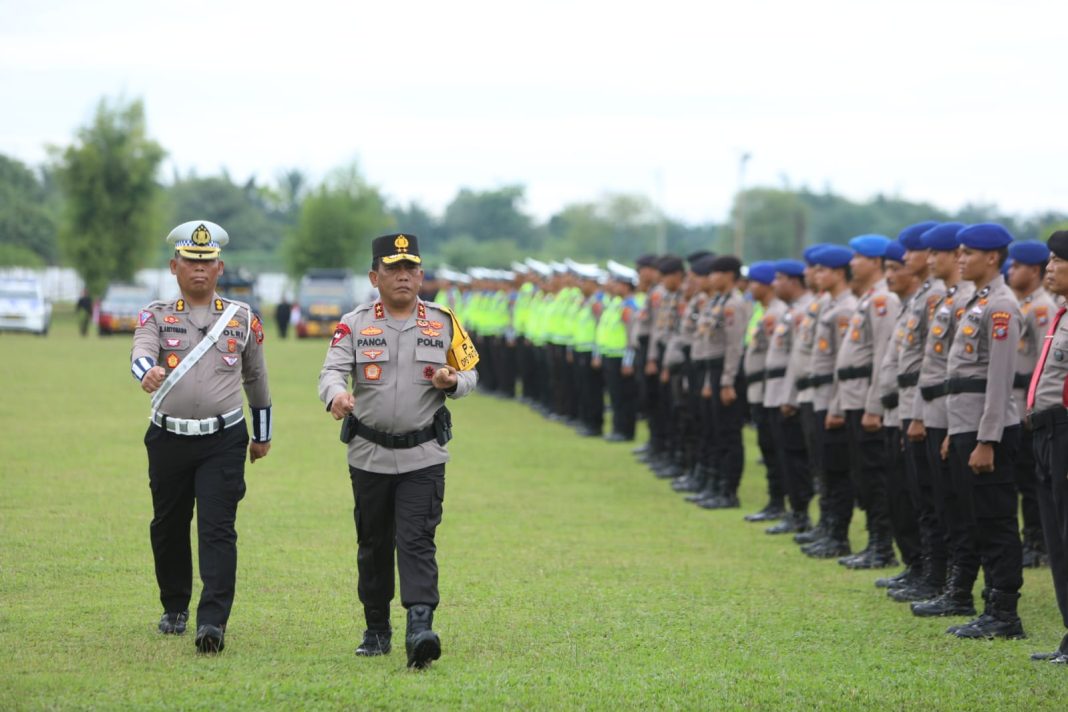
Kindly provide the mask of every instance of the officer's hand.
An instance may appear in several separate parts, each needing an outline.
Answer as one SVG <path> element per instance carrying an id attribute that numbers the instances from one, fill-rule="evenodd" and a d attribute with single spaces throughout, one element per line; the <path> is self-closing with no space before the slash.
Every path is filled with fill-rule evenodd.
<path id="1" fill-rule="evenodd" d="M 599 356 L 592 359 L 591 364 L 592 369 L 600 369 L 602 365 L 602 360 L 600 356 Z"/>
<path id="2" fill-rule="evenodd" d="M 271 445 L 269 441 L 267 442 L 251 442 L 249 446 L 249 457 L 250 463 L 254 463 L 268 454 Z"/>
<path id="3" fill-rule="evenodd" d="M 940 447 L 940 455 L 942 460 L 944 461 L 948 460 L 949 446 L 950 442 L 948 434 L 946 435 L 943 440 Z"/>
<path id="4" fill-rule="evenodd" d="M 828 413 L 825 419 L 825 429 L 831 430 L 840 429 L 845 426 L 845 420 L 843 416 L 835 414 Z"/>
<path id="5" fill-rule="evenodd" d="M 709 400 L 713 397 L 713 389 L 711 385 L 704 385 L 701 391 L 702 398 Z"/>
<path id="6" fill-rule="evenodd" d="M 968 462 L 969 466 L 975 473 L 980 474 L 990 473 L 994 471 L 994 449 L 992 445 L 987 443 L 978 443 L 971 454 Z"/>
<path id="7" fill-rule="evenodd" d="M 645 375 L 650 376 L 656 375 L 658 370 L 655 362 L 651 361 L 646 364 L 645 369 Z"/>
<path id="8" fill-rule="evenodd" d="M 926 430 L 923 421 L 914 419 L 910 424 L 907 431 L 907 436 L 910 441 L 915 442 L 923 442 L 926 438 Z"/>
<path id="9" fill-rule="evenodd" d="M 630 377 L 634 375 L 634 370 L 633 366 L 621 366 L 621 375 L 625 377 Z"/>
<path id="10" fill-rule="evenodd" d="M 735 389 L 731 386 L 722 386 L 720 393 L 720 399 L 722 404 L 726 407 L 728 407 L 736 401 L 737 397 Z"/>
<path id="11" fill-rule="evenodd" d="M 160 366 L 153 366 L 145 375 L 141 382 L 142 389 L 147 393 L 153 393 L 159 389 L 166 377 L 166 370 Z"/>
<path id="12" fill-rule="evenodd" d="M 335 420 L 340 420 L 352 412 L 355 406 L 355 396 L 350 392 L 345 392 L 335 397 L 332 401 L 330 407 L 330 412 Z"/>
<path id="13" fill-rule="evenodd" d="M 566 354 L 566 361 L 569 365 L 574 363 L 574 356 L 573 352 L 569 351 Z"/>
<path id="14" fill-rule="evenodd" d="M 660 379 L 659 379 L 662 384 L 666 384 L 670 382 L 670 372 L 668 368 L 662 368 L 660 374 Z"/>
<path id="15" fill-rule="evenodd" d="M 865 412 L 862 417 L 861 426 L 867 432 L 875 432 L 879 430 L 883 427 L 883 423 L 882 416 Z"/>
<path id="16" fill-rule="evenodd" d="M 447 364 L 435 370 L 432 380 L 434 387 L 440 390 L 445 390 L 450 389 L 456 386 L 458 382 L 457 372 L 455 368 Z"/>
<path id="17" fill-rule="evenodd" d="M 788 404 L 784 404 L 780 406 L 780 410 L 783 416 L 787 418 L 795 416 L 798 410 L 795 406 Z"/>

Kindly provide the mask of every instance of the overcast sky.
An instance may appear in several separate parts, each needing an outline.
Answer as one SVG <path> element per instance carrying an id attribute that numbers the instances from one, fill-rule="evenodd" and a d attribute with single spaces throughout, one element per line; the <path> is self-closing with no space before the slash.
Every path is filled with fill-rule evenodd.
<path id="1" fill-rule="evenodd" d="M 527 208 L 543 219 L 568 202 L 593 200 L 606 192 L 639 192 L 654 198 L 668 214 L 688 222 L 723 221 L 739 181 L 739 155 L 750 152 L 745 184 L 826 187 L 858 199 L 885 192 L 954 209 L 969 201 L 993 202 L 1008 211 L 1068 210 L 1068 54 L 1065 50 L 1068 2 L 958 0 L 736 0 L 732 2 L 621 1 L 455 2 L 180 2 L 0 0 L 0 151 L 33 164 L 45 160 L 45 144 L 67 144 L 103 96 L 145 99 L 150 133 L 168 150 L 165 178 L 176 169 L 272 180 L 281 169 L 298 166 L 316 178 L 354 159 L 390 199 L 442 209 L 460 187 L 489 188 L 512 182 L 527 185 Z"/>

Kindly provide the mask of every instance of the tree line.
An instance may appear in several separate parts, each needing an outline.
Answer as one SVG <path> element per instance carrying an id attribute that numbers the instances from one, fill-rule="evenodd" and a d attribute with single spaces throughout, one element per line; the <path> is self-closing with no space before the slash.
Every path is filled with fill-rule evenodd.
<path id="1" fill-rule="evenodd" d="M 166 152 L 148 133 L 141 100 L 103 99 L 89 123 L 78 130 L 68 146 L 50 148 L 46 164 L 32 167 L 0 153 L 0 265 L 66 265 L 76 268 L 93 294 L 100 295 L 109 280 L 130 280 L 137 268 L 162 265 L 170 255 L 162 237 L 174 225 L 199 215 L 223 225 L 234 239 L 226 251 L 227 264 L 257 271 L 283 271 L 295 277 L 314 267 L 349 266 L 362 271 L 369 263 L 369 237 L 397 229 L 418 234 L 429 265 L 502 267 L 524 258 L 628 261 L 645 252 L 687 253 L 701 248 L 730 253 L 741 230 L 744 260 L 798 256 L 806 245 L 816 242 L 844 243 L 857 234 L 872 232 L 894 235 L 902 226 L 926 219 L 1003 222 L 1019 239 L 1045 238 L 1052 229 L 1068 226 L 1068 213 L 1051 211 L 1022 217 L 1002 214 L 994 204 L 970 204 L 955 212 L 882 194 L 858 203 L 826 189 L 753 187 L 737 194 L 727 222 L 692 225 L 668 217 L 646 196 L 611 192 L 594 200 L 569 204 L 542 222 L 525 210 L 525 186 L 518 184 L 485 189 L 461 188 L 440 215 L 417 203 L 397 204 L 366 178 L 355 163 L 339 167 L 317 183 L 298 168 L 281 171 L 269 182 L 236 179 L 224 170 L 217 175 L 179 174 L 160 176 Z"/>

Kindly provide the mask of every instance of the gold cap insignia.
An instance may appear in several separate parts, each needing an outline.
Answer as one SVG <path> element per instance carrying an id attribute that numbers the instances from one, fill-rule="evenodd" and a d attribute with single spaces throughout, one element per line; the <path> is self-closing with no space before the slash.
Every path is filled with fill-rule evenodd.
<path id="1" fill-rule="evenodd" d="M 394 246 L 397 250 L 402 252 L 407 250 L 409 246 L 409 240 L 403 235 L 398 235 L 394 241 Z"/>
<path id="2" fill-rule="evenodd" d="M 192 232 L 191 240 L 195 245 L 202 246 L 208 245 L 211 241 L 211 235 L 207 228 L 202 223 Z"/>

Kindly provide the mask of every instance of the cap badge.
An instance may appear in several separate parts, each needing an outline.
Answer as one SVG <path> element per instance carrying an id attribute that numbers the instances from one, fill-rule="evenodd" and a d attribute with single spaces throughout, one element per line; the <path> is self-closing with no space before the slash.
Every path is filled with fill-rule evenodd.
<path id="1" fill-rule="evenodd" d="M 202 223 L 192 232 L 191 241 L 198 246 L 207 246 L 211 241 L 211 235 L 207 228 Z"/>
<path id="2" fill-rule="evenodd" d="M 409 240 L 403 235 L 398 235 L 394 241 L 394 246 L 399 252 L 403 252 L 407 250 L 409 246 Z"/>

